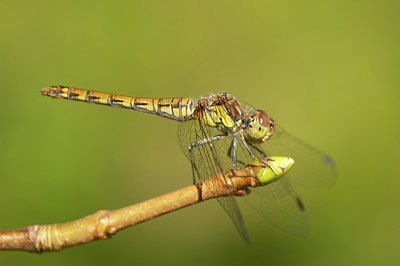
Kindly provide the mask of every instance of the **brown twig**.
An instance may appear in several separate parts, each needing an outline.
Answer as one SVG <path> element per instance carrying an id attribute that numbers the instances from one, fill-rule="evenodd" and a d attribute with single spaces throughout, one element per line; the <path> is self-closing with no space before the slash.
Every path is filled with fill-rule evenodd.
<path id="1" fill-rule="evenodd" d="M 40 253 L 44 251 L 56 251 L 68 247 L 90 242 L 99 239 L 107 239 L 120 230 L 165 214 L 212 198 L 228 196 L 242 196 L 247 194 L 247 188 L 261 185 L 251 172 L 258 169 L 254 167 L 240 171 L 230 171 L 224 175 L 219 175 L 208 180 L 200 185 L 198 184 L 189 186 L 140 203 L 116 210 L 100 210 L 93 214 L 80 219 L 62 224 L 40 225 L 33 225 L 22 229 L 6 231 L 0 231 L 0 250 L 20 250 Z"/>

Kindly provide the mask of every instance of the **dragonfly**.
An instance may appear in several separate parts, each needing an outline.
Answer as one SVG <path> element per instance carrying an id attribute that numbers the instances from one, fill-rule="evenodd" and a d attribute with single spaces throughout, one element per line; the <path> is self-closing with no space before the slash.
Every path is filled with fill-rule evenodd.
<path id="1" fill-rule="evenodd" d="M 255 162 L 265 162 L 266 158 L 278 155 L 283 155 L 294 159 L 296 166 L 285 178 L 277 178 L 261 189 L 250 189 L 251 194 L 243 198 L 252 207 L 273 226 L 291 234 L 303 236 L 307 234 L 307 221 L 304 205 L 291 184 L 295 183 L 307 186 L 328 187 L 336 182 L 336 168 L 334 160 L 326 153 L 289 133 L 279 125 L 265 111 L 255 108 L 227 93 L 213 94 L 201 97 L 196 100 L 184 97 L 152 98 L 126 96 L 60 85 L 48 87 L 41 89 L 41 93 L 46 96 L 122 108 L 155 115 L 180 122 L 178 128 L 178 139 L 182 150 L 191 163 L 194 183 L 202 184 L 208 179 L 232 169 L 242 169 Z M 235 196 L 217 197 L 218 202 L 228 214 L 234 225 L 245 241 L 250 242 L 249 235 Z M 209 185 L 208 189 L 217 193 L 220 188 Z M 226 186 L 230 187 L 230 179 L 226 178 Z"/>

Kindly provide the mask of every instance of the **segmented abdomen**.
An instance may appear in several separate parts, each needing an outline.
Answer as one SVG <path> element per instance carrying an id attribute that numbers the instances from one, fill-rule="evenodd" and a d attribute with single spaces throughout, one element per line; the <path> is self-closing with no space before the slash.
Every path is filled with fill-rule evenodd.
<path id="1" fill-rule="evenodd" d="M 182 121 L 192 114 L 194 110 L 192 99 L 180 97 L 176 98 L 149 98 L 125 96 L 89 90 L 63 86 L 50 86 L 41 90 L 42 94 L 48 96 L 55 98 L 61 98 L 70 100 L 74 100 L 114 107 L 130 109 L 146 113 L 154 114 L 174 120 Z"/>

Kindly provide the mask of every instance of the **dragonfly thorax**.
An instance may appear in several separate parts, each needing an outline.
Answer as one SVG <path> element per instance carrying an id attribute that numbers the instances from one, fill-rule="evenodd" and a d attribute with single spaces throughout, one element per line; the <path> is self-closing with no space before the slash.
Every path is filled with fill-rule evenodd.
<path id="1" fill-rule="evenodd" d="M 262 143 L 269 139 L 274 134 L 275 130 L 274 120 L 267 115 L 267 113 L 261 110 L 257 110 L 253 115 L 251 115 L 248 121 L 247 126 L 245 130 L 245 136 L 247 140 L 253 143 Z"/>
<path id="2" fill-rule="evenodd" d="M 199 99 L 194 111 L 193 112 L 193 117 L 201 121 L 208 126 L 217 128 L 224 132 L 234 132 L 242 128 L 244 112 L 241 106 L 236 99 L 232 96 L 226 93 L 216 95 L 212 95 L 208 97 L 203 97 Z"/>

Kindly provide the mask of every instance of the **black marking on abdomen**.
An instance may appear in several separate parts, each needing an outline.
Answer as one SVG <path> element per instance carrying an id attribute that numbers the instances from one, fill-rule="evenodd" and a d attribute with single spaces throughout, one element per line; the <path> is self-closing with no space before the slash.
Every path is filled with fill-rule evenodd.
<path id="1" fill-rule="evenodd" d="M 79 95 L 79 94 L 72 92 L 70 92 L 69 95 L 70 98 L 78 97 Z"/>
<path id="2" fill-rule="evenodd" d="M 112 98 L 111 101 L 111 103 L 122 103 L 125 101 L 121 100 Z"/>
<path id="3" fill-rule="evenodd" d="M 90 95 L 86 98 L 89 100 L 98 100 L 101 98 L 98 96 L 94 96 Z"/>

